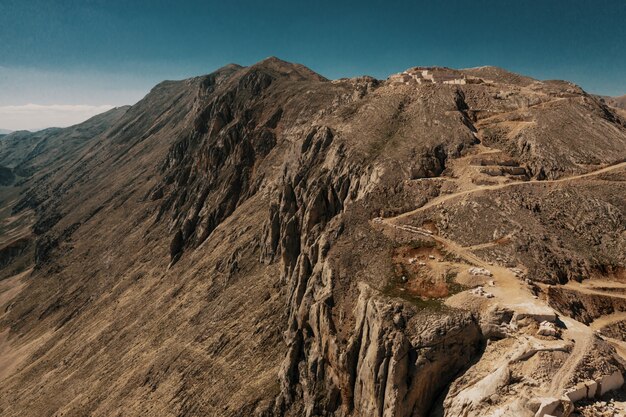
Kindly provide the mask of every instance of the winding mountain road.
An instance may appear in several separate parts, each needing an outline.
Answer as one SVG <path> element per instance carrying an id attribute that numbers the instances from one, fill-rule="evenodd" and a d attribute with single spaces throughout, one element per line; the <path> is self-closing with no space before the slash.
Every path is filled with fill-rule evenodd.
<path id="1" fill-rule="evenodd" d="M 615 171 L 622 169 L 626 169 L 626 162 L 622 162 L 617 164 L 612 165 L 596 170 L 587 173 L 561 178 L 554 180 L 538 180 L 519 182 L 511 182 L 494 185 L 480 185 L 473 188 L 437 197 L 417 209 L 403 213 L 390 219 L 396 220 L 406 218 L 432 207 L 457 198 L 464 196 L 487 191 L 491 191 L 515 187 L 541 185 L 568 182 L 595 176 L 605 173 Z"/>

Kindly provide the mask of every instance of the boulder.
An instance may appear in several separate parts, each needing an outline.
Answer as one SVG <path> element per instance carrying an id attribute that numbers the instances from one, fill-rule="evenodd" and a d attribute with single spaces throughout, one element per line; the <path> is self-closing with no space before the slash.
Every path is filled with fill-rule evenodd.
<path id="1" fill-rule="evenodd" d="M 621 388 L 624 384 L 624 378 L 620 370 L 618 370 L 613 373 L 609 375 L 603 377 L 598 381 L 599 389 L 599 395 L 603 395 L 608 392 L 614 390 Z"/>
<path id="2" fill-rule="evenodd" d="M 483 268 L 475 267 L 470 267 L 468 270 L 468 272 L 472 275 L 477 275 L 492 276 L 492 272 L 487 269 Z"/>
<path id="3" fill-rule="evenodd" d="M 535 417 L 547 417 L 550 415 L 554 415 L 557 411 L 562 405 L 561 400 L 556 398 L 549 397 L 540 399 L 540 404 L 539 408 L 535 414 Z"/>
<path id="4" fill-rule="evenodd" d="M 530 318 L 540 323 L 545 321 L 553 323 L 557 320 L 557 315 L 554 310 L 548 307 L 544 307 L 539 305 L 532 305 L 524 305 L 517 309 L 515 314 L 514 321 L 519 321 L 528 318 Z"/>
<path id="5" fill-rule="evenodd" d="M 597 396 L 598 392 L 599 384 L 595 381 L 586 381 L 585 384 L 587 388 L 587 397 L 590 398 L 594 398 Z"/>
<path id="6" fill-rule="evenodd" d="M 481 316 L 479 323 L 482 332 L 485 337 L 492 340 L 502 339 L 508 337 L 509 324 L 513 316 L 513 311 L 507 308 L 498 306 L 492 306 L 485 314 Z"/>
<path id="7" fill-rule="evenodd" d="M 539 328 L 537 332 L 538 335 L 556 337 L 558 333 L 558 330 L 553 322 L 544 321 L 540 323 Z"/>
<path id="8" fill-rule="evenodd" d="M 565 397 L 572 402 L 576 402 L 588 398 L 588 386 L 584 383 L 580 383 L 570 389 L 565 393 Z"/>

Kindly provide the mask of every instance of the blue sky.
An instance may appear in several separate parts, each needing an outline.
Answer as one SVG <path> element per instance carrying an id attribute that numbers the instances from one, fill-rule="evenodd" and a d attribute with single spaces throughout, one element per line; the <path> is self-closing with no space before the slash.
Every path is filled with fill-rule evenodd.
<path id="1" fill-rule="evenodd" d="M 37 128 L 52 124 L 62 125 L 86 115 L 85 110 L 101 111 L 107 106 L 135 103 L 158 81 L 204 74 L 230 62 L 249 65 L 271 55 L 304 64 L 329 78 L 368 74 L 381 78 L 415 65 L 440 65 L 459 68 L 486 65 L 496 65 L 541 79 L 568 79 L 595 93 L 613 95 L 626 94 L 626 0 L 566 0 L 382 1 L 372 0 L 350 1 L 281 1 L 47 0 L 0 0 L 0 128 Z M 43 118 L 42 109 L 54 111 Z"/>

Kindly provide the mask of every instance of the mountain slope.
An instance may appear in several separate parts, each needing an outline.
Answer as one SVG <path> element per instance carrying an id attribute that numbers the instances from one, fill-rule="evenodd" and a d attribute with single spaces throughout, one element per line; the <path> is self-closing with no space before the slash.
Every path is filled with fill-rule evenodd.
<path id="1" fill-rule="evenodd" d="M 605 103 L 615 109 L 617 113 L 621 115 L 622 117 L 626 117 L 626 95 L 615 97 L 606 96 L 602 96 L 600 99 Z"/>
<path id="2" fill-rule="evenodd" d="M 483 402 L 460 402 L 464 395 L 445 396 L 471 388 L 498 355 L 533 333 L 532 323 L 486 347 L 489 313 L 496 304 L 520 313 L 510 300 L 540 308 L 561 305 L 562 297 L 550 300 L 544 282 L 569 290 L 570 280 L 623 278 L 624 264 L 626 122 L 605 104 L 568 82 L 540 82 L 492 67 L 464 70 L 416 67 L 382 82 L 369 77 L 330 81 L 301 66 L 271 58 L 250 67 L 229 65 L 207 76 L 158 84 L 141 102 L 106 119 L 89 142 L 66 141 L 66 152 L 5 151 L 3 159 L 31 174 L 19 199 L 3 203 L 17 214 L 33 212 L 32 231 L 36 237 L 32 271 L 0 281 L 0 352 L 11 361 L 0 375 L 0 415 L 150 415 L 175 416 L 216 415 L 367 415 L 426 416 L 433 412 L 480 415 L 518 407 L 518 415 L 534 415 L 532 403 L 539 394 L 556 395 L 542 365 L 529 358 L 523 371 L 503 362 L 501 372 L 526 372 L 536 385 L 512 378 L 506 384 L 514 394 Z M 624 368 L 620 358 L 604 340 L 587 344 L 586 325 L 573 323 L 564 336 L 579 340 L 581 357 L 599 347 L 609 351 L 589 375 L 579 360 L 571 360 L 563 379 L 573 383 Z M 493 268 L 497 286 L 492 299 L 473 295 L 469 288 L 479 282 L 468 271 L 477 266 Z M 567 362 L 566 348 L 545 351 L 553 367 Z M 42 134 L 41 141 L 75 136 L 66 129 Z M 539 299 L 509 269 L 521 269 Z"/>
<path id="3" fill-rule="evenodd" d="M 20 199 L 19 194 L 30 189 L 39 183 L 69 168 L 79 156 L 81 151 L 99 140 L 101 134 L 124 114 L 127 107 L 115 109 L 94 117 L 81 124 L 64 129 L 49 129 L 37 132 L 15 132 L 0 139 L 0 217 L 4 220 L 0 225 L 2 236 L 0 240 L 0 263 L 4 268 L 0 276 L 11 275 L 22 269 L 25 263 L 32 263 L 32 259 L 17 259 L 26 254 L 32 258 L 35 245 L 35 236 L 31 228 L 35 220 L 33 210 L 23 207 L 15 211 L 15 206 Z M 38 232 L 38 227 L 35 223 L 34 233 Z"/>
<path id="4" fill-rule="evenodd" d="M 89 119 L 85 122 L 65 129 L 57 128 L 51 128 L 35 132 L 23 131 L 14 132 L 5 136 L 0 139 L 0 165 L 12 169 L 18 176 L 29 177 L 43 167 L 61 167 L 68 154 L 72 156 L 82 147 L 88 144 L 90 140 L 97 137 L 113 124 L 124 114 L 128 107 L 119 107 Z"/>
<path id="5" fill-rule="evenodd" d="M 626 109 L 626 95 L 615 97 L 603 96 L 602 98 L 606 103 L 614 107 L 622 109 Z"/>

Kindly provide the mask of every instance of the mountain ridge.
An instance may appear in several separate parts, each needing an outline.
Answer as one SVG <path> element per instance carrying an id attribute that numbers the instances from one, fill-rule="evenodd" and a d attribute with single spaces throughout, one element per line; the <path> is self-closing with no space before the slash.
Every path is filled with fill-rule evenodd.
<path id="1" fill-rule="evenodd" d="M 533 403 L 539 395 L 554 395 L 549 375 L 569 359 L 561 343 L 576 336 L 585 354 L 602 351 L 593 370 L 573 359 L 568 385 L 625 369 L 610 343 L 592 338 L 566 315 L 571 304 L 592 312 L 593 302 L 570 293 L 579 277 L 622 277 L 624 269 L 624 172 L 620 165 L 626 157 L 626 120 L 595 97 L 567 82 L 542 82 L 493 68 L 408 70 L 405 77 L 382 80 L 365 77 L 330 81 L 299 65 L 271 58 L 249 67 L 228 65 L 206 76 L 160 83 L 137 104 L 109 116 L 104 124 L 53 133 L 68 140 L 65 154 L 27 152 L 13 167 L 28 166 L 18 192 L 3 200 L 1 213 L 21 219 L 8 225 L 2 256 L 0 352 L 10 352 L 14 361 L 1 376 L 0 414 L 6 415 L 136 415 L 350 415 L 427 416 L 439 408 L 450 417 L 461 410 L 475 416 L 499 411 L 534 416 Z M 524 349 L 523 338 L 561 347 L 546 353 L 548 366 L 530 356 L 520 364 L 537 385 L 511 380 L 501 383 L 516 393 L 487 401 L 463 402 L 467 391 L 491 372 L 494 359 Z M 563 339 L 540 339 L 533 318 L 513 331 L 491 307 L 526 315 L 508 298 L 540 308 L 557 308 L 570 327 Z M 493 269 L 494 278 L 474 276 L 470 270 L 479 266 Z M 494 293 L 491 299 L 471 292 L 479 284 Z M 520 372 L 513 362 L 499 365 L 500 373 Z M 30 249 L 14 249 L 26 238 Z"/>

